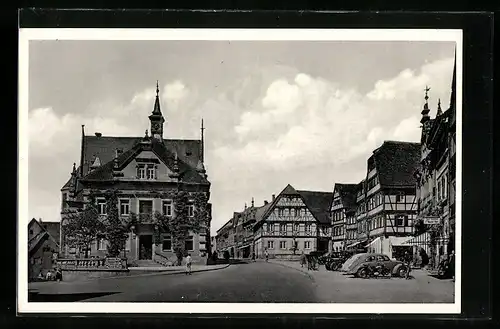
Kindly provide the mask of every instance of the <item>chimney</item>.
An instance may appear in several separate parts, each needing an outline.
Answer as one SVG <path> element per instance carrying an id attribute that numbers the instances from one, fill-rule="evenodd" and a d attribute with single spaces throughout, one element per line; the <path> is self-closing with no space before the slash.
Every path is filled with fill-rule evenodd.
<path id="1" fill-rule="evenodd" d="M 95 132 L 95 136 L 97 137 L 101 137 L 102 135 L 103 134 L 99 132 Z"/>
<path id="2" fill-rule="evenodd" d="M 268 201 L 266 200 L 264 200 L 264 205 L 267 205 L 268 203 Z"/>
<path id="3" fill-rule="evenodd" d="M 276 201 L 275 200 L 275 194 L 273 194 L 272 197 L 272 202 Z"/>

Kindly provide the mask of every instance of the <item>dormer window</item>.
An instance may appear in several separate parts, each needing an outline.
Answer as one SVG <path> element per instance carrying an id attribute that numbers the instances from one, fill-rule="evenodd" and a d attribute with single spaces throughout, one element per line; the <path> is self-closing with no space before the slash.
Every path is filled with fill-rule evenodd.
<path id="1" fill-rule="evenodd" d="M 157 169 L 155 164 L 139 164 L 137 167 L 137 178 L 143 180 L 155 180 L 157 177 L 156 173 Z"/>

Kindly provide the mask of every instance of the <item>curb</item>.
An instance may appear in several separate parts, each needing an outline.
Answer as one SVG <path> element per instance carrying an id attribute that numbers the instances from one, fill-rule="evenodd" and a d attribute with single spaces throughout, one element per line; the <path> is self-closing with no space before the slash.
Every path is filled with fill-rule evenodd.
<path id="1" fill-rule="evenodd" d="M 270 261 L 271 262 L 267 262 L 270 263 L 278 265 L 292 269 L 293 269 L 302 273 L 306 275 L 314 282 L 316 282 L 316 281 L 312 275 L 307 271 L 303 271 L 305 270 L 300 269 L 287 265 L 284 263 Z"/>
<path id="2" fill-rule="evenodd" d="M 121 279 L 139 277 L 143 277 L 163 275 L 174 275 L 185 274 L 185 271 L 174 270 L 172 271 L 156 271 L 149 273 L 131 275 L 121 276 L 116 276 L 100 278 L 91 278 L 86 280 L 76 281 L 70 282 L 75 284 L 94 281 L 98 280 Z M 225 269 L 232 264 L 225 264 L 225 266 L 217 268 L 210 268 L 193 271 L 191 272 L 193 273 L 213 271 Z M 31 288 L 30 289 L 28 285 L 28 289 L 37 291 L 41 288 Z M 68 281 L 62 281 L 66 283 Z"/>
<path id="3" fill-rule="evenodd" d="M 151 273 L 138 274 L 132 275 L 123 276 L 119 276 L 103 278 L 96 278 L 97 280 L 110 279 L 121 279 L 139 277 L 144 277 L 162 275 L 174 275 L 185 274 L 186 272 L 187 271 L 179 270 L 173 270 L 169 271 L 168 270 L 164 271 L 155 271 Z M 224 269 L 230 266 L 231 265 L 226 263 L 224 267 L 212 268 L 204 269 L 193 271 L 190 273 L 195 273 L 211 271 L 219 270 Z M 90 280 L 84 280 L 87 281 L 92 281 Z"/>

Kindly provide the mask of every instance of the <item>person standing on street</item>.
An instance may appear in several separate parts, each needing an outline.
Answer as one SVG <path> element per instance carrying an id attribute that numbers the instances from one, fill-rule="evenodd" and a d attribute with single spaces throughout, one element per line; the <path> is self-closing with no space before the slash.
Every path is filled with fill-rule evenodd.
<path id="1" fill-rule="evenodd" d="M 302 251 L 300 257 L 300 262 L 302 269 L 304 266 L 305 264 L 306 266 L 306 256 L 303 250 Z"/>
<path id="2" fill-rule="evenodd" d="M 410 279 L 411 265 L 411 263 L 412 257 L 408 251 L 406 251 L 404 255 L 404 257 L 403 262 L 404 262 L 406 267 L 407 267 L 405 275 L 405 279 Z"/>
<path id="3" fill-rule="evenodd" d="M 266 262 L 268 262 L 269 256 L 268 250 L 266 248 L 265 253 L 265 258 Z"/>
<path id="4" fill-rule="evenodd" d="M 453 249 L 452 251 L 449 258 L 449 271 L 451 272 L 452 276 L 452 280 L 454 283 L 455 279 L 455 253 Z"/>
<path id="5" fill-rule="evenodd" d="M 191 275 L 192 263 L 192 259 L 189 253 L 186 258 L 186 275 Z"/>

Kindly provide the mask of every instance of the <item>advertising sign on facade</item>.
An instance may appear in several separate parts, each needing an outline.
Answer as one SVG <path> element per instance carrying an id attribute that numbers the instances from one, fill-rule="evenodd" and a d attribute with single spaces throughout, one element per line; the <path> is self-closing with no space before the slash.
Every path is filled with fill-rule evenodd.
<path id="1" fill-rule="evenodd" d="M 426 216 L 428 217 L 423 217 L 424 224 L 429 225 L 435 225 L 440 223 L 440 218 L 436 216 Z"/>

